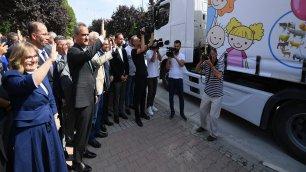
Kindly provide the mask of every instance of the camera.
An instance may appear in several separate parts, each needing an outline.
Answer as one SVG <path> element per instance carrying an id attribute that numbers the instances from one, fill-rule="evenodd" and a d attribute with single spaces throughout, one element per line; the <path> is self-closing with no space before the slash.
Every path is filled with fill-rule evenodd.
<path id="1" fill-rule="evenodd" d="M 151 49 L 154 48 L 159 48 L 164 46 L 164 44 L 162 38 L 158 39 L 154 39 L 153 42 L 152 46 L 150 47 Z"/>
<path id="2" fill-rule="evenodd" d="M 176 48 L 172 47 L 167 47 L 167 49 L 166 56 L 170 58 L 173 58 L 174 57 L 174 53 L 176 50 Z"/>

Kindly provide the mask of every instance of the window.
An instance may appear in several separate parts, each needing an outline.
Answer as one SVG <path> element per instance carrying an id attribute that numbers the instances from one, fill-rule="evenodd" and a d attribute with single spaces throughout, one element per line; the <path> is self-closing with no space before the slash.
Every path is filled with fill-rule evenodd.
<path id="1" fill-rule="evenodd" d="M 170 7 L 170 3 L 168 3 L 163 5 L 162 5 L 157 8 L 155 12 L 155 27 L 157 30 L 164 26 L 165 25 L 169 22 Z"/>

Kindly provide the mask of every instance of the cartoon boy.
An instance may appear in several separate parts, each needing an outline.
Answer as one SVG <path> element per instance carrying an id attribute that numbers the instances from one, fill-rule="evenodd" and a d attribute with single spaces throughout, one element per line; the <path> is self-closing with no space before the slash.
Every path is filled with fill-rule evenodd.
<path id="1" fill-rule="evenodd" d="M 217 49 L 217 48 L 221 47 L 224 43 L 225 39 L 225 32 L 223 28 L 217 25 L 213 27 L 209 30 L 209 31 L 207 35 L 207 43 L 211 46 Z"/>
<path id="2" fill-rule="evenodd" d="M 226 27 L 226 31 L 228 35 L 228 41 L 231 47 L 226 50 L 228 54 L 228 58 L 227 58 L 229 67 L 230 66 L 234 66 L 248 68 L 247 57 L 245 50 L 246 50 L 251 47 L 251 46 L 255 40 L 260 41 L 264 35 L 263 23 L 256 23 L 249 26 L 242 25 L 236 18 L 232 18 Z"/>
<path id="3" fill-rule="evenodd" d="M 229 13 L 233 11 L 234 7 L 234 1 L 236 0 L 208 0 L 208 7 L 207 11 L 208 15 L 207 20 L 207 31 L 208 31 L 216 24 L 216 20 L 218 16 L 222 16 L 226 13 Z"/>

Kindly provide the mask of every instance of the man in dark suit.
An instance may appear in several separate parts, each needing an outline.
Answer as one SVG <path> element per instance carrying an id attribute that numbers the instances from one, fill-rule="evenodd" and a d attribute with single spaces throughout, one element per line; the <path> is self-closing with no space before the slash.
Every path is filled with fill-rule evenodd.
<path id="1" fill-rule="evenodd" d="M 73 88 L 74 108 L 76 120 L 75 128 L 76 132 L 74 139 L 73 170 L 78 171 L 91 171 L 91 167 L 83 163 L 82 158 L 83 157 L 93 158 L 97 155 L 89 151 L 86 148 L 88 141 L 91 128 L 91 124 L 94 107 L 95 99 L 95 85 L 94 70 L 92 65 L 90 61 L 102 46 L 102 41 L 103 39 L 99 37 L 98 41 L 92 46 L 88 46 L 88 37 L 89 33 L 88 29 L 85 24 L 79 23 L 74 32 L 74 37 L 75 43 L 73 47 L 69 49 L 67 57 L 69 68 L 73 83 Z"/>
<path id="2" fill-rule="evenodd" d="M 129 65 L 126 50 L 122 47 L 124 39 L 123 34 L 118 32 L 115 36 L 115 44 L 116 44 L 112 54 L 113 58 L 110 62 L 110 75 L 113 76 L 112 89 L 114 97 L 113 97 L 114 119 L 114 123 L 119 123 L 119 116 L 123 118 L 124 119 L 128 119 L 125 113 L 125 107 L 124 109 L 125 101 L 125 92 L 126 82 L 128 77 L 129 71 Z"/>
<path id="3" fill-rule="evenodd" d="M 38 49 L 39 60 L 37 64 L 41 65 L 49 58 L 51 51 L 51 46 L 48 44 L 49 36 L 50 38 L 47 28 L 44 24 L 40 22 L 34 21 L 35 22 L 30 22 L 27 27 L 30 42 L 35 45 Z M 53 91 L 58 111 L 61 117 L 62 111 L 62 107 L 60 91 L 59 76 L 56 63 L 54 63 L 51 67 L 49 71 L 47 76 Z"/>

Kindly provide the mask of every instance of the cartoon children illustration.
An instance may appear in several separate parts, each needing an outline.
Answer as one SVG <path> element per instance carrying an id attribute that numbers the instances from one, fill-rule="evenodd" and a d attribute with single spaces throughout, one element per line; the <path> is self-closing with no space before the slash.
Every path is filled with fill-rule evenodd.
<path id="1" fill-rule="evenodd" d="M 233 11 L 234 7 L 234 1 L 236 0 L 208 0 L 208 9 L 207 13 L 209 14 L 207 18 L 207 31 L 209 31 L 215 24 L 216 26 L 216 21 L 218 16 L 223 16 L 225 13 L 229 13 Z"/>
<path id="2" fill-rule="evenodd" d="M 206 40 L 207 38 L 207 43 L 211 46 L 217 49 L 218 48 L 219 48 L 224 45 L 225 37 L 225 33 L 224 29 L 220 26 L 218 25 L 216 25 L 210 29 L 207 35 Z"/>
<path id="3" fill-rule="evenodd" d="M 260 41 L 264 35 L 263 23 L 256 23 L 252 24 L 249 26 L 242 25 L 236 18 L 231 18 L 230 22 L 228 23 L 226 27 L 226 31 L 228 35 L 228 43 L 229 43 L 231 47 L 226 50 L 228 54 L 228 65 L 231 66 L 243 67 L 248 68 L 247 57 L 245 50 L 247 50 L 252 45 L 255 40 Z"/>

